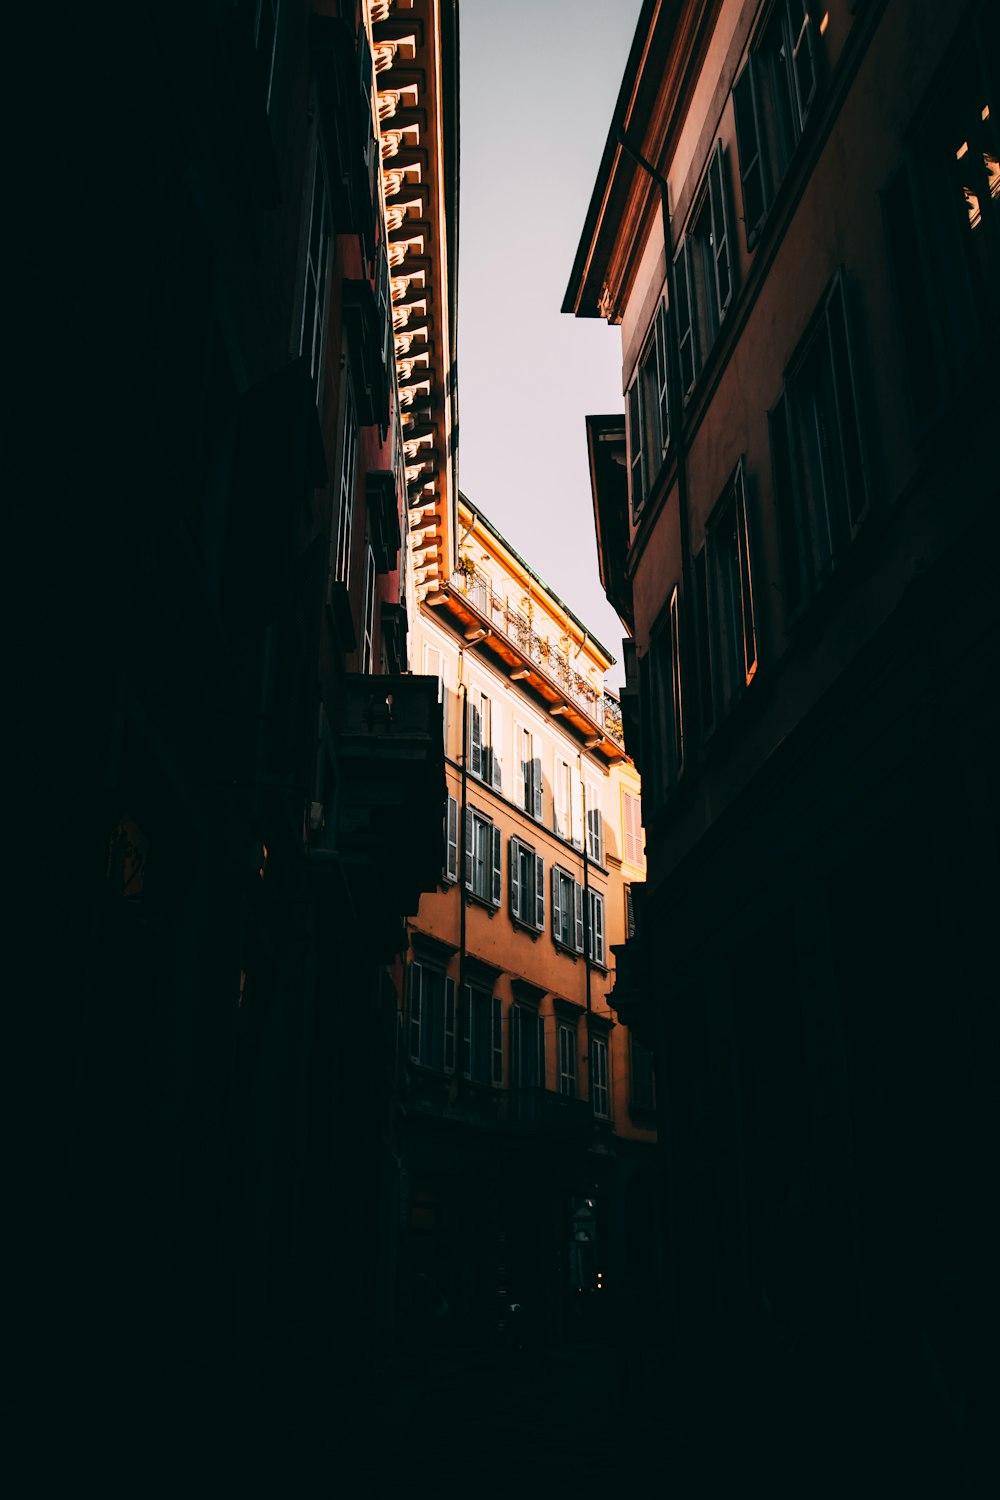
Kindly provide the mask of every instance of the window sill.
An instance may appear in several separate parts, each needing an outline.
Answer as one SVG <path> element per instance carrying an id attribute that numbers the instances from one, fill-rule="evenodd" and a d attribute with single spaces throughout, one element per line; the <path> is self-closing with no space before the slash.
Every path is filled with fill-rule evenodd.
<path id="1" fill-rule="evenodd" d="M 486 910 L 490 918 L 496 915 L 501 908 L 490 899 L 470 890 L 466 887 L 464 891 L 467 906 L 477 906 Z"/>
<path id="2" fill-rule="evenodd" d="M 544 927 L 540 928 L 537 926 L 516 915 L 512 912 L 510 916 L 512 926 L 516 929 L 525 932 L 533 941 L 537 941 L 538 937 L 544 932 Z"/>
<path id="3" fill-rule="evenodd" d="M 557 937 L 553 936 L 553 943 L 556 949 L 561 953 L 569 957 L 574 961 L 578 958 L 582 957 L 582 953 L 574 947 L 570 946 L 563 942 Z"/>

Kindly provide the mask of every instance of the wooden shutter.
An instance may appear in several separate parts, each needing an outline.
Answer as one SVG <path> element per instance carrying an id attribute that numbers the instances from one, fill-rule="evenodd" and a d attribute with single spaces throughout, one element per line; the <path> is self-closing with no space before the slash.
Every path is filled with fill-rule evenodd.
<path id="1" fill-rule="evenodd" d="M 511 913 L 516 917 L 521 918 L 520 865 L 519 861 L 520 845 L 518 840 L 512 837 L 509 842 L 509 880 Z"/>
<path id="2" fill-rule="evenodd" d="M 499 996 L 494 995 L 491 1000 L 491 1081 L 494 1087 L 503 1087 L 503 1025 L 502 1002 Z"/>
<path id="3" fill-rule="evenodd" d="M 572 841 L 578 848 L 582 848 L 584 843 L 583 804 L 583 785 L 571 767 L 569 777 L 569 781 L 571 804 L 571 811 L 570 824 Z"/>
<path id="4" fill-rule="evenodd" d="M 661 454 L 665 455 L 669 447 L 670 435 L 670 415 L 669 410 L 667 322 L 666 304 L 661 300 L 656 317 L 655 326 L 656 373 L 657 385 L 657 408 L 660 431 Z"/>
<path id="5" fill-rule="evenodd" d="M 591 924 L 592 958 L 599 964 L 604 965 L 604 906 L 603 897 L 600 893 L 592 892 L 591 897 L 592 908 L 591 913 Z"/>
<path id="6" fill-rule="evenodd" d="M 767 187 L 760 121 L 755 63 L 752 57 L 736 81 L 733 92 L 738 161 L 746 238 L 748 250 L 755 242 L 767 210 Z"/>
<path id="7" fill-rule="evenodd" d="M 542 790 L 543 784 L 541 761 L 539 757 L 533 757 L 531 763 L 532 773 L 532 806 L 530 810 L 535 819 L 541 821 L 543 816 Z M 535 743 L 532 739 L 532 750 Z"/>
<path id="8" fill-rule="evenodd" d="M 569 830 L 569 825 L 566 805 L 568 770 L 566 763 L 557 758 L 555 764 L 554 808 L 555 818 L 555 832 L 565 838 Z"/>
<path id="9" fill-rule="evenodd" d="M 721 323 L 732 300 L 733 292 L 733 267 L 728 208 L 728 188 L 723 147 L 720 140 L 716 145 L 709 163 L 709 198 L 713 238 L 713 257 L 719 319 Z"/>
<path id="10" fill-rule="evenodd" d="M 456 798 L 448 796 L 446 812 L 446 866 L 445 870 L 446 878 L 451 881 L 458 881 L 458 803 Z"/>
<path id="11" fill-rule="evenodd" d="M 468 727 L 469 771 L 478 777 L 482 777 L 483 769 L 482 723 L 481 708 L 481 692 L 473 687 L 469 692 Z"/>
<path id="12" fill-rule="evenodd" d="M 462 1077 L 466 1079 L 472 1079 L 472 994 L 469 985 L 462 986 L 459 1008 L 459 1066 Z"/>
<path id="13" fill-rule="evenodd" d="M 544 1088 L 546 1083 L 545 1056 L 545 1043 L 544 1020 L 540 1014 L 535 1014 L 535 1034 L 536 1040 L 535 1063 L 536 1083 L 538 1087 Z"/>
<path id="14" fill-rule="evenodd" d="M 552 924 L 553 936 L 559 941 L 563 940 L 562 906 L 561 899 L 561 872 L 554 865 L 551 873 L 552 891 Z"/>
<path id="15" fill-rule="evenodd" d="M 416 1062 L 420 1061 L 422 1014 L 422 970 L 420 965 L 413 963 L 410 970 L 410 1058 Z"/>
<path id="16" fill-rule="evenodd" d="M 473 890 L 474 852 L 473 846 L 474 824 L 472 810 L 467 807 L 465 813 L 464 826 L 464 837 L 465 841 L 464 862 L 465 870 L 464 875 L 466 888 Z"/>
<path id="17" fill-rule="evenodd" d="M 534 919 L 536 928 L 540 931 L 544 931 L 545 921 L 544 867 L 544 861 L 541 855 L 535 855 L 535 908 Z"/>
<path id="18" fill-rule="evenodd" d="M 502 896 L 501 869 L 501 836 L 500 829 L 492 824 L 490 828 L 492 861 L 492 904 L 496 907 L 501 906 Z"/>
<path id="19" fill-rule="evenodd" d="M 583 902 L 583 888 L 577 881 L 572 881 L 574 913 L 575 933 L 575 947 L 578 952 L 584 952 L 584 925 Z"/>
<path id="20" fill-rule="evenodd" d="M 502 792 L 502 775 L 503 717 L 499 703 L 494 698 L 491 703 L 491 740 L 489 757 L 491 774 L 491 784 L 494 790 Z"/>
<path id="21" fill-rule="evenodd" d="M 680 367 L 682 396 L 686 397 L 693 385 L 697 374 L 697 356 L 692 307 L 692 268 L 688 242 L 685 237 L 681 244 L 674 262 L 674 288 L 675 322 Z"/>
<path id="22" fill-rule="evenodd" d="M 456 1019 L 456 982 L 451 976 L 444 976 L 444 1049 L 443 1064 L 445 1073 L 455 1073 Z"/>

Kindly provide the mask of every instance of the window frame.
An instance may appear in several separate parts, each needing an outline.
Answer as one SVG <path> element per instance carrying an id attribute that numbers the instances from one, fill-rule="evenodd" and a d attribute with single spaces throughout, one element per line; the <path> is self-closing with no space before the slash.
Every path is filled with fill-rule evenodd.
<path id="1" fill-rule="evenodd" d="M 665 463 L 670 447 L 670 427 L 668 377 L 667 305 L 665 297 L 660 296 L 632 379 L 626 393 L 627 436 L 630 506 L 633 526 L 638 524 L 643 509 Z"/>
<path id="2" fill-rule="evenodd" d="M 593 1113 L 598 1119 L 611 1120 L 611 1110 L 609 1052 L 608 1038 L 591 1034 L 588 1047 L 590 1070 L 590 1101 Z"/>
<path id="3" fill-rule="evenodd" d="M 360 658 L 360 672 L 371 675 L 374 662 L 374 653 L 376 590 L 376 572 L 374 551 L 366 526 L 365 547 L 366 551 L 362 621 L 362 636 Z"/>
<path id="4" fill-rule="evenodd" d="M 465 812 L 465 859 L 464 882 L 466 892 L 471 897 L 495 909 L 500 908 L 502 887 L 501 846 L 501 831 L 490 816 L 467 804 Z M 490 858 L 488 864 L 484 853 L 480 851 L 476 837 L 477 826 L 482 829 L 484 839 L 489 846 Z"/>
<path id="5" fill-rule="evenodd" d="M 456 1067 L 456 980 L 443 969 L 414 958 L 410 963 L 408 991 L 408 1054 L 412 1064 L 440 1074 L 453 1075 Z M 430 1005 L 440 1009 L 440 1014 L 431 1014 Z"/>
<path id="6" fill-rule="evenodd" d="M 605 899 L 602 892 L 590 887 L 586 893 L 586 955 L 591 963 L 607 972 L 606 949 Z"/>
<path id="7" fill-rule="evenodd" d="M 787 368 L 782 390 L 768 414 L 772 492 L 787 622 L 793 623 L 850 557 L 853 545 L 871 510 L 871 484 L 864 436 L 845 273 L 840 269 L 824 291 L 810 325 Z M 827 410 L 820 417 L 818 394 L 824 351 L 830 377 L 826 398 Z M 828 457 L 831 405 L 838 447 Z M 848 398 L 853 424 L 845 433 L 844 397 Z M 842 480 L 842 495 L 832 492 Z M 839 314 L 831 312 L 839 303 Z"/>
<path id="8" fill-rule="evenodd" d="M 682 404 L 687 403 L 710 356 L 735 299 L 736 275 L 727 167 L 728 154 L 721 139 L 717 139 L 709 157 L 683 233 L 677 247 L 672 267 L 677 351 Z M 720 268 L 724 259 L 724 278 Z"/>
<path id="9" fill-rule="evenodd" d="M 576 955 L 585 952 L 583 886 L 563 867 L 554 863 L 551 870 L 552 928 L 553 941 L 560 950 Z M 564 910 L 567 937 L 562 935 Z M 568 892 L 568 900 L 563 899 Z"/>
<path id="10" fill-rule="evenodd" d="M 299 348 L 300 354 L 307 358 L 310 381 L 317 406 L 321 403 L 325 384 L 324 376 L 332 254 L 334 239 L 333 209 L 324 147 L 321 133 L 317 131 L 305 242 L 305 254 Z M 317 206 L 319 210 L 317 232 Z"/>
<path id="11" fill-rule="evenodd" d="M 531 846 L 517 836 L 510 836 L 508 852 L 509 894 L 511 916 L 515 922 L 528 928 L 535 933 L 544 931 L 545 919 L 544 858 Z M 531 863 L 532 872 L 530 894 L 526 896 L 521 867 L 521 858 Z M 527 914 L 523 909 L 527 901 Z"/>
<path id="12" fill-rule="evenodd" d="M 576 1025 L 569 1022 L 560 1020 L 556 1027 L 557 1047 L 558 1091 L 561 1097 L 573 1099 L 578 1098 L 578 1030 Z"/>
<path id="13" fill-rule="evenodd" d="M 721 722 L 746 692 L 759 671 L 759 655 L 753 597 L 753 567 L 746 494 L 746 467 L 742 455 L 706 526 L 705 543 L 696 559 L 695 574 L 699 596 L 698 620 L 703 729 L 706 734 Z M 729 535 L 735 538 L 736 551 L 734 559 Z"/>

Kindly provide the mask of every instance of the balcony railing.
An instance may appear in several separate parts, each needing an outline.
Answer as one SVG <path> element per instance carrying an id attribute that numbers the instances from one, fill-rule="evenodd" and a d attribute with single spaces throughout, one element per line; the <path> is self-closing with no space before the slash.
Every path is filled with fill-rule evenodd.
<path id="1" fill-rule="evenodd" d="M 538 634 L 528 616 L 510 605 L 508 600 L 496 592 L 489 576 L 470 563 L 452 576 L 451 584 L 489 624 L 491 629 L 505 636 L 525 658 L 538 666 L 543 675 L 619 745 L 624 745 L 621 707 L 618 699 L 601 687 L 596 687 L 573 668 L 565 652 Z"/>
<path id="2" fill-rule="evenodd" d="M 594 1115 L 589 1102 L 539 1087 L 511 1089 L 506 1096 L 508 1126 L 516 1131 L 575 1141 L 583 1141 L 593 1136 L 595 1129 Z"/>

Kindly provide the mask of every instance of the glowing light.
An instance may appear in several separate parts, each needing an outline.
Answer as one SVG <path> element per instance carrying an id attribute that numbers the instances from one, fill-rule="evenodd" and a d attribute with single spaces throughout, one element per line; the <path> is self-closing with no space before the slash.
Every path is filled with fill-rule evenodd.
<path id="1" fill-rule="evenodd" d="M 988 121 L 990 118 L 990 110 L 988 105 L 985 105 L 981 113 L 981 117 L 983 121 Z"/>
<path id="2" fill-rule="evenodd" d="M 819 26 L 819 31 L 821 35 L 825 34 L 829 24 L 829 12 L 827 11 L 824 15 Z"/>
<path id="3" fill-rule="evenodd" d="M 966 140 L 961 146 L 956 153 L 956 160 L 961 160 L 967 153 L 969 148 Z"/>

